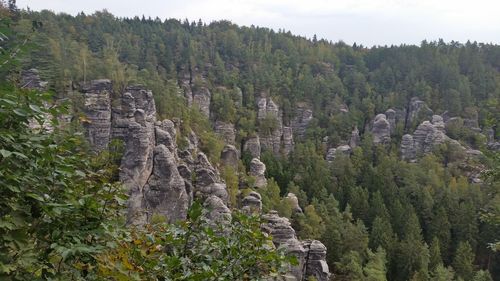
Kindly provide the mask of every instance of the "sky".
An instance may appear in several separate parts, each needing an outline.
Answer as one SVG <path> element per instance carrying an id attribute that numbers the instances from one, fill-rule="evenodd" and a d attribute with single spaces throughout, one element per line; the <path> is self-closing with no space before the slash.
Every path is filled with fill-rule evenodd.
<path id="1" fill-rule="evenodd" d="M 194 0 L 84 0 L 17 0 L 17 5 L 21 8 L 29 8 L 36 11 L 46 9 L 75 15 L 82 11 L 88 14 L 105 9 L 117 16 L 124 17 L 140 16 L 165 18 L 188 19 L 195 22 L 199 19 L 207 23 L 216 20 L 229 20 L 238 25 L 268 27 L 276 30 L 281 29 L 310 38 L 316 34 L 318 39 L 322 38 L 336 42 L 341 40 L 349 44 L 355 43 L 370 47 L 376 45 L 420 44 L 422 40 L 434 41 L 441 38 L 447 42 L 452 41 L 466 42 L 467 40 L 488 43 L 500 44 L 500 0 L 344 0 Z"/>

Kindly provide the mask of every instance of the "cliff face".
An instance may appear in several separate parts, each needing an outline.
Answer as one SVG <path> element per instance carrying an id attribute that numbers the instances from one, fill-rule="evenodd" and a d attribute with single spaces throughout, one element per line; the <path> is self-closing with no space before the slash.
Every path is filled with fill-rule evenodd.
<path id="1" fill-rule="evenodd" d="M 170 120 L 157 121 L 153 93 L 140 86 L 127 87 L 123 93 L 114 93 L 110 80 L 96 80 L 82 85 L 81 91 L 85 100 L 84 111 L 87 115 L 86 135 L 94 150 L 99 151 L 106 149 L 112 139 L 124 140 L 125 148 L 120 167 L 120 179 L 128 189 L 129 195 L 127 218 L 128 224 L 141 225 L 149 222 L 155 216 L 161 216 L 170 222 L 186 219 L 188 209 L 195 197 L 201 200 L 208 211 L 204 214 L 210 222 L 224 223 L 231 219 L 231 213 L 228 204 L 229 198 L 226 185 L 219 175 L 218 169 L 211 164 L 206 155 L 199 151 L 197 136 L 192 132 L 187 139 L 187 149 L 181 150 L 176 143 L 177 126 Z M 301 280 L 308 276 L 315 276 L 318 281 L 328 281 L 329 271 L 325 261 L 326 249 L 319 241 L 299 241 L 293 229 L 287 219 L 279 217 L 275 211 L 263 216 L 263 230 L 273 236 L 273 241 L 276 247 L 284 246 L 290 254 L 297 256 L 300 265 L 291 268 L 287 276 L 288 280 Z M 265 100 L 261 115 L 270 114 L 278 119 L 280 124 L 270 136 L 264 137 L 263 146 L 275 152 L 290 150 L 292 145 L 291 130 L 282 126 L 279 109 L 274 102 Z M 259 160 L 261 143 L 258 137 L 247 140 L 244 149 L 255 157 L 250 164 L 250 175 L 255 178 L 255 188 L 265 188 L 267 181 L 265 177 L 265 164 Z M 233 166 L 238 164 L 240 152 L 230 143 L 234 143 L 233 127 L 220 123 L 216 127 L 227 142 L 220 157 L 222 164 Z M 261 198 L 258 192 L 253 192 L 242 200 L 243 211 L 260 213 L 262 206 Z M 193 97 L 193 106 L 198 106 L 203 111 L 204 104 L 195 104 L 200 101 Z M 118 97 L 113 103 L 112 97 Z"/>

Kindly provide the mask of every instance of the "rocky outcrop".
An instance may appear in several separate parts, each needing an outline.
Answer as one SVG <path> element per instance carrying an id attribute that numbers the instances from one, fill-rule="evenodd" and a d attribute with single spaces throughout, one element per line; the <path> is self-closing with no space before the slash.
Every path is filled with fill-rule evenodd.
<path id="1" fill-rule="evenodd" d="M 193 92 L 192 101 L 192 105 L 196 107 L 208 118 L 210 115 L 210 106 L 211 94 L 208 88 L 204 87 L 200 87 L 200 88 L 194 90 Z"/>
<path id="2" fill-rule="evenodd" d="M 414 142 L 417 155 L 424 154 L 431 152 L 434 147 L 445 142 L 449 138 L 441 131 L 429 121 L 425 121 L 419 125 L 415 131 L 413 135 Z"/>
<path id="3" fill-rule="evenodd" d="M 407 116 L 406 127 L 407 128 L 411 127 L 412 125 L 422 121 L 423 120 L 430 120 L 433 114 L 433 112 L 427 105 L 424 101 L 422 101 L 417 97 L 413 97 L 410 101 L 408 108 Z"/>
<path id="4" fill-rule="evenodd" d="M 260 194 L 256 192 L 252 191 L 247 196 L 243 198 L 242 203 L 242 211 L 247 214 L 260 214 L 262 209 L 262 199 Z"/>
<path id="5" fill-rule="evenodd" d="M 345 155 L 349 156 L 352 151 L 351 147 L 348 145 L 342 145 L 336 148 L 330 148 L 328 151 L 325 159 L 329 162 L 331 162 L 335 159 L 337 155 Z"/>
<path id="6" fill-rule="evenodd" d="M 83 125 L 85 128 L 86 137 L 94 151 L 101 151 L 107 148 L 111 138 L 111 104 L 112 84 L 110 80 L 102 80 L 94 80 L 83 84 L 81 88 L 84 99 L 84 106 L 83 110 L 86 116 L 86 120 L 83 120 Z"/>
<path id="7" fill-rule="evenodd" d="M 260 127 L 259 134 L 260 144 L 262 149 L 271 151 L 274 155 L 278 156 L 282 154 L 288 154 L 293 148 L 293 129 L 290 127 L 283 126 L 282 113 L 277 104 L 270 98 L 261 97 L 257 102 L 258 108 L 258 112 L 257 116 Z"/>
<path id="8" fill-rule="evenodd" d="M 161 215 L 167 219 L 167 222 L 171 223 L 187 218 L 187 212 L 192 200 L 192 195 L 187 189 L 184 181 L 177 168 L 177 163 L 174 155 L 165 145 L 161 144 L 154 148 L 154 154 L 153 171 L 143 189 L 143 197 L 145 208 L 147 212 L 147 222 L 155 215 Z"/>
<path id="9" fill-rule="evenodd" d="M 319 281 L 327 281 L 330 275 L 328 266 L 325 259 L 326 257 L 326 247 L 320 242 L 316 240 L 307 240 L 302 242 L 297 239 L 295 231 L 287 218 L 280 217 L 276 211 L 270 211 L 269 213 L 262 216 L 263 223 L 262 228 L 266 233 L 270 234 L 276 247 L 284 247 L 289 254 L 294 256 L 298 259 L 298 264 L 290 267 L 290 275 L 297 280 L 307 280 L 308 277 L 314 277 Z"/>
<path id="10" fill-rule="evenodd" d="M 286 197 L 285 196 L 285 200 L 289 203 L 291 208 L 294 213 L 302 213 L 302 210 L 299 204 L 299 202 L 297 196 L 293 193 L 288 193 Z"/>
<path id="11" fill-rule="evenodd" d="M 39 71 L 33 68 L 28 70 L 22 71 L 21 75 L 20 88 L 27 89 L 31 89 L 41 91 L 47 90 L 48 82 L 44 81 L 42 81 L 39 75 Z"/>
<path id="12" fill-rule="evenodd" d="M 236 172 L 238 168 L 239 158 L 239 153 L 237 149 L 232 145 L 225 145 L 221 153 L 221 162 L 223 166 L 227 166 L 232 167 Z"/>
<path id="13" fill-rule="evenodd" d="M 313 112 L 309 107 L 308 105 L 299 103 L 296 108 L 295 111 L 295 116 L 290 122 L 290 124 L 297 138 L 302 139 L 304 138 L 307 127 L 312 119 L 313 119 Z"/>
<path id="14" fill-rule="evenodd" d="M 234 145 L 235 144 L 236 132 L 234 125 L 235 124 L 219 121 L 215 121 L 214 131 L 221 136 L 225 143 L 228 144 Z"/>
<path id="15" fill-rule="evenodd" d="M 360 138 L 359 131 L 357 127 L 358 126 L 355 126 L 351 133 L 351 136 L 349 140 L 349 145 L 351 148 L 355 148 L 355 147 L 359 146 L 360 142 Z"/>
<path id="16" fill-rule="evenodd" d="M 288 127 L 284 126 L 283 129 L 282 141 L 283 145 L 283 154 L 288 156 L 293 149 L 294 145 L 293 132 L 291 127 Z"/>
<path id="17" fill-rule="evenodd" d="M 388 123 L 389 121 L 390 134 L 393 135 L 394 135 L 396 127 L 396 111 L 393 109 L 388 109 L 385 113 Z"/>
<path id="18" fill-rule="evenodd" d="M 390 134 L 391 134 L 389 121 L 387 119 L 385 114 L 378 114 L 375 118 L 371 131 L 371 132 L 373 136 L 373 140 L 374 144 L 380 144 L 384 145 L 390 143 Z"/>
<path id="19" fill-rule="evenodd" d="M 416 158 L 416 151 L 413 136 L 409 134 L 405 134 L 402 138 L 400 152 L 401 150 L 401 156 L 402 160 L 407 160 L 405 161 L 413 162 Z"/>
<path id="20" fill-rule="evenodd" d="M 259 136 L 254 136 L 256 137 L 252 137 L 246 140 L 243 147 L 243 151 L 248 153 L 253 158 L 258 158 L 259 160 L 261 153 L 261 148 Z"/>
<path id="21" fill-rule="evenodd" d="M 259 188 L 264 188 L 267 184 L 267 179 L 265 178 L 265 174 L 266 168 L 265 164 L 260 161 L 259 159 L 255 158 L 251 160 L 249 170 L 249 175 L 255 178 L 254 187 Z"/>

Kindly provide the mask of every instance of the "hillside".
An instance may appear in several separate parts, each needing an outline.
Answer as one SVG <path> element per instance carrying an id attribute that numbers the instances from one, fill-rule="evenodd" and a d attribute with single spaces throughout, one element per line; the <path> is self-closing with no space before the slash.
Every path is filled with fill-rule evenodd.
<path id="1" fill-rule="evenodd" d="M 9 20 L 0 31 L 8 35 L 9 40 L 1 40 L 5 51 L 21 46 L 18 62 L 0 69 L 0 78 L 26 88 L 54 93 L 45 105 L 69 102 L 69 111 L 57 116 L 61 127 L 71 128 L 71 133 L 83 133 L 86 142 L 78 144 L 91 155 L 118 154 L 104 182 L 123 185 L 127 191 L 127 224 L 145 226 L 158 220 L 174 223 L 189 218 L 189 209 L 197 197 L 205 203 L 208 219 L 219 223 L 239 209 L 248 214 L 260 214 L 262 229 L 271 235 L 276 246 L 285 245 L 288 253 L 298 257 L 299 264 L 287 272 L 299 280 L 304 276 L 314 276 L 319 280 L 328 280 L 328 267 L 331 280 L 500 280 L 500 256 L 497 243 L 500 239 L 498 159 L 500 148 L 500 46 L 473 42 L 422 42 L 420 46 L 411 45 L 367 47 L 295 36 L 291 33 L 258 27 L 241 27 L 226 21 L 209 23 L 141 18 L 118 18 L 105 11 L 74 16 L 49 12 L 9 11 L 2 7 L 2 16 Z"/>

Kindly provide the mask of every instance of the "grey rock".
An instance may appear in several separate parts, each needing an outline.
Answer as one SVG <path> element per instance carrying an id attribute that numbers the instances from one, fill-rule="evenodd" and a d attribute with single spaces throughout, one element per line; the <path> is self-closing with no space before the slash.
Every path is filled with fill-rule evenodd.
<path id="1" fill-rule="evenodd" d="M 255 178 L 255 180 L 254 187 L 258 188 L 262 188 L 266 186 L 267 184 L 267 179 L 265 178 L 265 174 L 266 168 L 265 164 L 260 161 L 259 159 L 255 158 L 251 160 L 249 170 L 249 175 Z"/>
<path id="2" fill-rule="evenodd" d="M 388 123 L 389 121 L 390 129 L 390 133 L 392 136 L 395 132 L 396 126 L 396 111 L 393 109 L 388 109 L 385 113 Z"/>
<path id="3" fill-rule="evenodd" d="M 433 148 L 437 145 L 444 143 L 445 141 L 449 139 L 444 133 L 436 128 L 433 124 L 428 121 L 425 121 L 419 125 L 415 131 L 413 135 L 414 142 L 417 155 L 424 154 L 431 152 Z"/>
<path id="4" fill-rule="evenodd" d="M 288 193 L 286 197 L 285 198 L 290 205 L 293 211 L 294 212 L 298 213 L 302 213 L 302 210 L 299 204 L 299 202 L 297 196 L 293 193 Z"/>
<path id="5" fill-rule="evenodd" d="M 307 240 L 302 242 L 303 246 L 306 251 L 307 258 L 305 275 L 309 277 L 312 276 L 319 281 L 328 281 L 330 276 L 329 268 L 326 262 L 326 253 L 327 249 L 320 241 L 314 240 Z"/>
<path id="6" fill-rule="evenodd" d="M 155 145 L 154 127 L 152 123 L 142 127 L 139 123 L 133 121 L 129 124 L 129 128 L 124 154 L 121 161 L 120 172 L 120 181 L 129 189 L 128 211 L 127 220 L 128 224 L 144 224 L 147 220 L 146 211 L 143 202 L 143 188 L 152 172 L 153 168 L 153 152 Z"/>
<path id="7" fill-rule="evenodd" d="M 261 150 L 261 148 L 259 136 L 254 137 L 250 138 L 245 142 L 245 143 L 243 147 L 243 151 L 248 152 L 252 157 L 253 158 L 260 158 Z"/>
<path id="8" fill-rule="evenodd" d="M 195 106 L 208 118 L 210 114 L 210 106 L 211 94 L 207 87 L 201 87 L 200 88 L 195 90 L 193 93 L 193 106 Z"/>
<path id="9" fill-rule="evenodd" d="M 297 108 L 295 110 L 295 117 L 293 118 L 292 119 L 290 123 L 293 131 L 297 137 L 297 138 L 302 139 L 304 138 L 306 130 L 309 124 L 313 118 L 313 112 L 309 107 L 308 105 L 304 104 L 298 104 Z"/>
<path id="10" fill-rule="evenodd" d="M 445 131 L 445 124 L 443 118 L 439 115 L 433 115 L 432 118 L 432 123 L 436 129 L 444 133 Z"/>
<path id="11" fill-rule="evenodd" d="M 288 156 L 293 149 L 294 146 L 293 131 L 291 127 L 287 127 L 283 126 L 282 138 L 283 148 L 283 154 L 286 156 Z"/>
<path id="12" fill-rule="evenodd" d="M 402 138 L 401 145 L 401 158 L 404 160 L 412 162 L 416 159 L 416 151 L 413 136 L 409 134 L 405 134 Z"/>
<path id="13" fill-rule="evenodd" d="M 226 225 L 230 223 L 232 217 L 230 209 L 226 205 L 221 198 L 214 195 L 210 195 L 206 199 L 203 204 L 204 209 L 203 216 L 209 223 L 214 226 L 216 225 L 220 226 L 221 225 Z"/>
<path id="14" fill-rule="evenodd" d="M 335 159 L 337 155 L 344 155 L 349 156 L 352 151 L 351 147 L 348 145 L 342 145 L 335 148 L 330 148 L 328 151 L 325 159 L 329 162 L 331 162 Z"/>
<path id="15" fill-rule="evenodd" d="M 223 166 L 229 166 L 233 168 L 235 172 L 236 171 L 238 170 L 239 158 L 239 154 L 237 149 L 232 145 L 225 145 L 221 153 L 221 162 Z"/>
<path id="16" fill-rule="evenodd" d="M 271 235 L 273 242 L 276 247 L 284 247 L 288 254 L 295 256 L 299 262 L 298 265 L 290 267 L 290 274 L 298 280 L 304 280 L 312 276 L 321 281 L 327 281 L 330 276 L 329 269 L 325 259 L 326 257 L 326 248 L 321 242 L 314 240 L 308 240 L 301 242 L 297 239 L 295 231 L 287 218 L 279 217 L 276 211 L 271 211 L 261 217 L 263 222 L 262 227 L 263 231 Z"/>
<path id="17" fill-rule="evenodd" d="M 433 112 L 427 105 L 424 101 L 422 101 L 417 97 L 413 97 L 410 101 L 409 105 L 407 123 L 407 128 L 413 124 L 420 122 L 423 120 L 431 120 L 433 113 Z"/>
<path id="18" fill-rule="evenodd" d="M 187 211 L 192 200 L 192 196 L 186 189 L 185 181 L 178 171 L 176 160 L 173 153 L 164 145 L 160 144 L 154 149 L 154 160 L 152 173 L 144 187 L 144 198 L 145 204 L 148 214 L 148 222 L 156 213 L 167 218 L 167 222 L 172 223 L 177 221 L 186 219 L 187 215 Z"/>
<path id="19" fill-rule="evenodd" d="M 360 140 L 359 130 L 358 130 L 357 126 L 355 126 L 351 133 L 351 136 L 349 141 L 349 145 L 351 148 L 355 148 L 355 147 L 359 146 Z"/>
<path id="20" fill-rule="evenodd" d="M 282 116 L 278 106 L 272 99 L 260 98 L 258 101 L 258 115 L 257 115 L 259 122 L 267 118 L 275 118 L 277 126 L 270 132 L 259 132 L 260 142 L 262 149 L 271 151 L 275 155 L 280 155 L 281 151 L 282 144 L 283 128 Z"/>
<path id="21" fill-rule="evenodd" d="M 112 85 L 110 80 L 94 80 L 82 85 L 82 90 L 84 98 L 84 111 L 86 118 L 83 123 L 86 137 L 94 151 L 101 151 L 108 148 L 111 137 L 111 103 L 110 96 L 112 92 Z"/>
<path id="22" fill-rule="evenodd" d="M 236 132 L 234 125 L 235 124 L 220 121 L 216 121 L 214 129 L 216 133 L 220 135 L 226 144 L 230 144 L 233 145 L 235 144 Z"/>
<path id="23" fill-rule="evenodd" d="M 374 144 L 382 144 L 384 145 L 390 143 L 390 124 L 387 120 L 385 114 L 378 114 L 375 118 L 371 132 L 373 136 L 373 140 Z"/>
<path id="24" fill-rule="evenodd" d="M 242 209 L 245 213 L 250 214 L 259 214 L 262 210 L 262 199 L 260 194 L 254 191 L 252 191 L 247 196 L 242 199 Z"/>
<path id="25" fill-rule="evenodd" d="M 28 70 L 22 71 L 21 76 L 20 88 L 27 89 L 31 89 L 41 91 L 47 90 L 48 82 L 40 80 L 39 71 L 33 68 Z"/>

